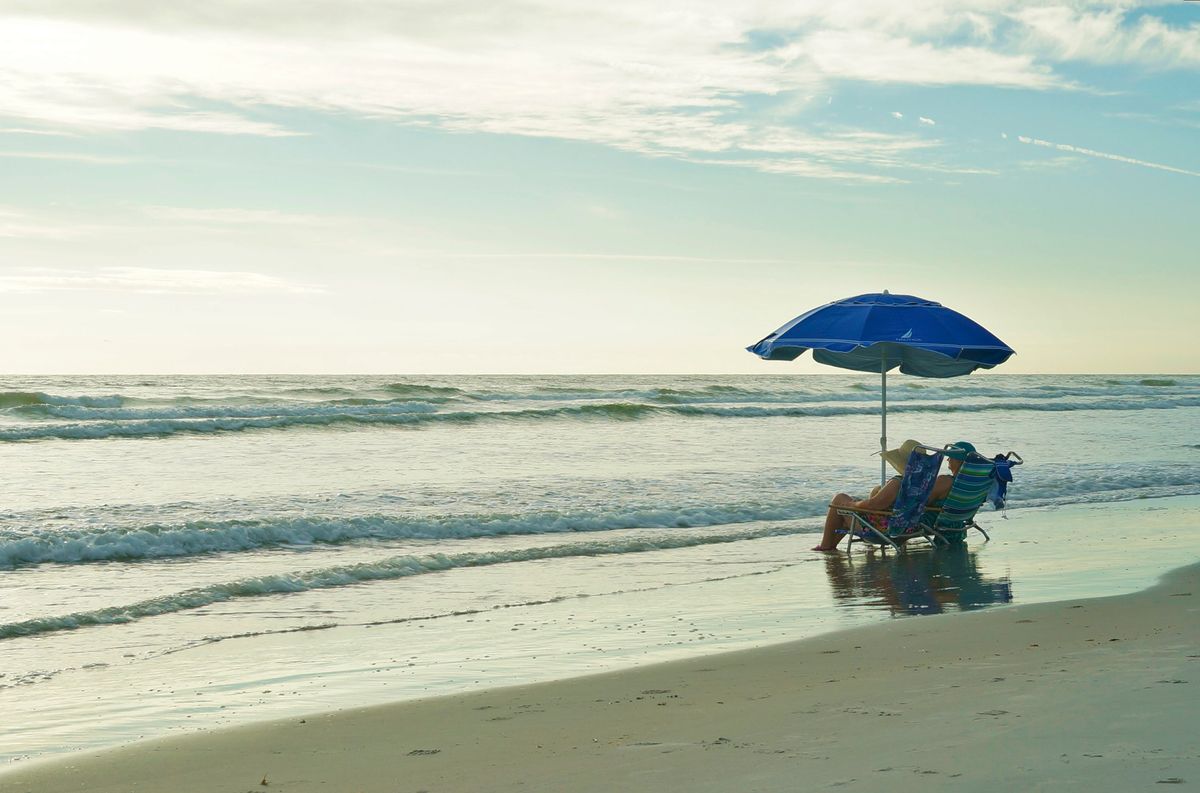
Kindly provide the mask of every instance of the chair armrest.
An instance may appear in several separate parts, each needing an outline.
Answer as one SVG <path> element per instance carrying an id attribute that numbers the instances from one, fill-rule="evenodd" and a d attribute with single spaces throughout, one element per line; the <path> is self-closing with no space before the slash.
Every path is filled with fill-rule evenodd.
<path id="1" fill-rule="evenodd" d="M 848 506 L 835 505 L 831 504 L 830 506 L 835 508 L 839 514 L 846 513 L 851 513 L 869 515 L 878 515 L 891 517 L 894 513 L 893 510 L 873 510 Z"/>

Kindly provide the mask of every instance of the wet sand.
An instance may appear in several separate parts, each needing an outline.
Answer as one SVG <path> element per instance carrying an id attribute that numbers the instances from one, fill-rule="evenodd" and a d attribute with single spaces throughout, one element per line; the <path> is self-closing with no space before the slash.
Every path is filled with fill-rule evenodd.
<path id="1" fill-rule="evenodd" d="M 147 742 L 89 755 L 76 755 L 23 764 L 0 775 L 0 791 L 18 793 L 161 791 L 179 793 L 262 791 L 396 793 L 407 791 L 789 791 L 830 787 L 851 790 L 1162 790 L 1164 785 L 1200 784 L 1200 747 L 1195 740 L 1195 714 L 1200 703 L 1200 565 L 1173 572 L 1148 591 L 1117 597 L 1028 605 L 889 622 L 795 642 L 581 678 L 316 715 Z"/>

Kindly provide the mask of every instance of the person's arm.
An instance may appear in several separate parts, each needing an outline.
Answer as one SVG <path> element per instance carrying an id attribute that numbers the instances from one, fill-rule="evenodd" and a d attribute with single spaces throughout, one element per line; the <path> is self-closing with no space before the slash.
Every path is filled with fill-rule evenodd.
<path id="1" fill-rule="evenodd" d="M 953 483 L 953 475 L 942 474 L 938 477 L 932 490 L 927 503 L 934 503 L 943 500 L 948 495 Z"/>
<path id="2" fill-rule="evenodd" d="M 895 501 L 900 482 L 899 477 L 893 477 L 877 492 L 866 500 L 855 502 L 853 506 L 857 508 L 878 511 L 886 511 L 890 509 Z"/>

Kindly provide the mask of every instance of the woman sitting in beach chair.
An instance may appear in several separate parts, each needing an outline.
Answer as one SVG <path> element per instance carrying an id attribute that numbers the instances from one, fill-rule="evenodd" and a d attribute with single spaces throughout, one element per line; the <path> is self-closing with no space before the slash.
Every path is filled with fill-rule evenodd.
<path id="1" fill-rule="evenodd" d="M 866 499 L 857 500 L 845 493 L 839 493 L 831 500 L 826 518 L 821 543 L 812 550 L 821 551 L 834 551 L 844 535 L 854 532 L 853 522 L 857 519 L 864 521 L 882 535 L 888 534 L 892 511 L 896 504 L 901 491 L 902 477 L 897 475 L 880 487 L 876 487 Z M 966 441 L 958 441 L 946 450 L 945 455 L 949 461 L 950 474 L 938 475 L 925 502 L 931 506 L 939 506 L 950 492 L 955 477 L 968 454 L 976 452 L 974 446 Z M 903 476 L 913 450 L 926 447 L 911 438 L 898 448 L 884 452 L 884 459 Z M 859 512 L 858 516 L 850 516 L 847 512 Z M 914 517 L 920 517 L 919 510 Z"/>

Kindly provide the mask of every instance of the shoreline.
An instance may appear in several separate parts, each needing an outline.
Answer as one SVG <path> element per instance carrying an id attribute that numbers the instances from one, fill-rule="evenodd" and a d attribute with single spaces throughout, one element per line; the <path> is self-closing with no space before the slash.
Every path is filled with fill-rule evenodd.
<path id="1" fill-rule="evenodd" d="M 287 791 L 510 790 L 790 790 L 838 785 L 865 790 L 926 788 L 932 779 L 962 790 L 990 790 L 1002 783 L 1028 789 L 1138 789 L 1200 778 L 1200 752 L 1192 744 L 1200 654 L 1200 563 L 1170 571 L 1150 588 L 1128 595 L 1018 605 L 862 626 L 795 641 L 572 678 L 335 711 L 151 740 L 93 753 L 30 760 L 0 772 L 0 791 L 22 793 L 65 791 L 190 791 L 271 789 Z"/>
<path id="2" fill-rule="evenodd" d="M 718 557 L 700 548 L 648 554 L 635 566 L 571 562 L 567 587 L 541 586 L 532 604 L 439 618 L 435 622 L 398 620 L 392 604 L 385 609 L 386 622 L 338 625 L 317 631 L 251 633 L 228 642 L 210 640 L 227 626 L 217 621 L 200 630 L 176 620 L 179 637 L 204 635 L 194 647 L 177 637 L 166 654 L 153 652 L 153 638 L 135 625 L 114 635 L 128 643 L 142 637 L 152 643 L 140 656 L 67 658 L 50 679 L 32 686 L 0 686 L 0 706 L 10 717 L 0 729 L 0 770 L 53 757 L 76 757 L 145 740 L 360 707 L 563 679 L 794 641 L 902 616 L 984 608 L 1014 599 L 1023 604 L 1132 593 L 1148 587 L 1179 564 L 1179 547 L 1200 540 L 1200 497 L 1184 496 L 1153 502 L 1127 502 L 1015 510 L 997 540 L 953 552 L 916 548 L 902 555 L 809 553 L 810 538 L 802 533 L 724 546 Z M 71 654 L 80 646 L 73 634 L 17 643 L 7 682 L 20 681 L 21 669 L 41 675 L 56 646 Z M 411 580 L 402 589 L 413 603 L 439 598 L 437 576 Z M 482 574 L 507 592 L 523 576 L 485 567 Z M 539 582 L 554 582 L 556 565 L 534 564 Z M 625 583 L 652 580 L 653 587 L 614 585 L 613 572 L 629 573 Z M 1096 538 L 1087 548 L 1059 539 L 1086 535 Z M 145 625 L 160 633 L 171 628 L 154 621 Z"/>

